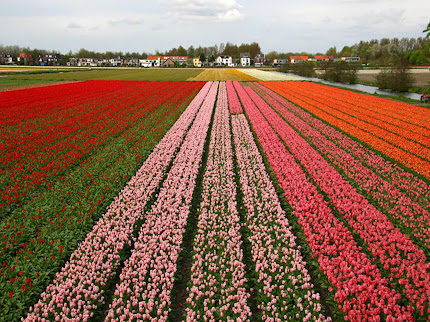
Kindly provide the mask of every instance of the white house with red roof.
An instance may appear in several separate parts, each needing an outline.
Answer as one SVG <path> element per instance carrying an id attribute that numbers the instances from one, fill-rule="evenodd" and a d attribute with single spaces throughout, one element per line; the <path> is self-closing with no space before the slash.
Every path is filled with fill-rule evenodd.
<path id="1" fill-rule="evenodd" d="M 139 62 L 140 66 L 145 67 L 159 67 L 163 66 L 167 62 L 171 62 L 179 64 L 187 63 L 188 57 L 189 56 L 149 56 L 145 59 L 140 59 Z"/>

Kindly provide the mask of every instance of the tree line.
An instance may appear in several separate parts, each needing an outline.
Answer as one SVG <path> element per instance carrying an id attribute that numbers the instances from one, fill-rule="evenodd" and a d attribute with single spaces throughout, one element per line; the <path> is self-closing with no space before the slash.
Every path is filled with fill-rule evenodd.
<path id="1" fill-rule="evenodd" d="M 430 57 L 430 37 L 409 38 L 405 37 L 403 38 L 391 38 L 373 39 L 369 41 L 362 41 L 351 46 L 344 46 L 339 52 L 335 46 L 328 49 L 325 54 L 333 56 L 334 58 L 347 57 L 360 57 L 361 62 L 370 66 L 388 66 L 393 65 L 402 60 L 407 62 L 411 65 L 423 65 L 427 64 Z M 75 52 L 70 51 L 66 53 L 62 53 L 63 60 L 68 61 L 68 57 L 85 58 L 99 58 L 106 59 L 121 56 L 125 58 L 136 58 L 143 59 L 153 55 L 200 57 L 210 60 L 214 60 L 219 55 L 228 55 L 235 59 L 239 59 L 241 53 L 249 53 L 252 60 L 258 54 L 263 52 L 258 42 L 253 42 L 249 44 L 242 43 L 240 46 L 230 42 L 205 47 L 201 46 L 195 47 L 191 45 L 187 48 L 181 45 L 165 51 L 156 50 L 155 53 L 143 52 L 133 52 L 111 51 L 101 52 L 88 50 L 83 48 Z M 0 53 L 6 53 L 17 56 L 22 52 L 30 53 L 34 57 L 44 53 L 61 53 L 58 51 L 49 51 L 42 49 L 33 49 L 25 47 L 15 46 L 6 46 L 0 45 Z M 314 54 L 306 52 L 285 52 L 271 51 L 265 55 L 267 60 L 272 61 L 275 59 L 289 59 L 290 56 L 297 55 L 308 56 L 312 57 Z M 322 52 L 318 52 L 314 55 L 322 55 Z"/>
<path id="2" fill-rule="evenodd" d="M 383 38 L 379 40 L 375 39 L 368 41 L 361 41 L 358 43 L 351 46 L 344 46 L 341 51 L 337 52 L 336 46 L 331 48 L 327 51 L 327 55 L 332 55 L 335 57 L 348 57 L 346 56 L 360 57 L 361 63 L 373 66 L 388 66 L 396 64 L 400 61 L 406 61 L 411 65 L 423 65 L 428 64 L 428 60 L 430 57 L 430 37 L 409 38 L 405 37 L 400 39 L 398 38 Z"/>
<path id="3" fill-rule="evenodd" d="M 231 56 L 235 59 L 239 59 L 241 53 L 249 53 L 251 58 L 255 57 L 258 54 L 262 52 L 260 46 L 256 41 L 249 44 L 243 43 L 239 46 L 229 42 L 204 47 L 202 46 L 195 47 L 191 45 L 187 48 L 183 47 L 184 46 L 175 47 L 165 51 L 156 50 L 155 53 L 143 52 L 133 52 L 111 51 L 101 52 L 88 50 L 83 48 L 75 52 L 70 51 L 66 53 L 62 53 L 59 51 L 50 51 L 43 49 L 34 49 L 27 47 L 23 47 L 15 45 L 11 46 L 0 45 L 0 53 L 10 54 L 16 57 L 21 53 L 30 53 L 33 57 L 37 57 L 41 54 L 54 53 L 59 53 L 63 56 L 63 60 L 67 60 L 71 57 L 80 58 L 97 58 L 106 59 L 116 57 L 133 58 L 144 59 L 151 55 L 162 56 L 178 56 L 199 57 L 203 56 L 208 59 L 213 58 L 213 61 L 219 55 L 227 55 Z"/>

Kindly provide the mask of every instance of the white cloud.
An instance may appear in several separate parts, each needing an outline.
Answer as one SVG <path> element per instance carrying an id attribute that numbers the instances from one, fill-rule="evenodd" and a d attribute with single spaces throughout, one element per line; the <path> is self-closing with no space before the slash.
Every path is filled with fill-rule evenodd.
<path id="1" fill-rule="evenodd" d="M 113 26 L 120 25 L 127 25 L 131 26 L 142 25 L 144 24 L 144 20 L 140 18 L 126 17 L 128 18 L 125 18 L 117 20 L 109 20 L 109 22 L 108 23 Z"/>
<path id="2" fill-rule="evenodd" d="M 230 22 L 240 20 L 244 17 L 243 16 L 239 10 L 235 9 L 231 9 L 226 12 L 222 13 L 219 13 L 218 16 L 219 20 L 224 21 Z"/>
<path id="3" fill-rule="evenodd" d="M 79 29 L 83 27 L 79 24 L 75 22 L 70 22 L 66 27 L 70 29 Z"/>
<path id="4" fill-rule="evenodd" d="M 240 20 L 243 18 L 242 7 L 236 0 L 158 0 L 161 6 L 167 10 L 165 17 L 171 19 L 183 22 L 206 22 L 210 23 L 217 22 L 231 22 Z"/>

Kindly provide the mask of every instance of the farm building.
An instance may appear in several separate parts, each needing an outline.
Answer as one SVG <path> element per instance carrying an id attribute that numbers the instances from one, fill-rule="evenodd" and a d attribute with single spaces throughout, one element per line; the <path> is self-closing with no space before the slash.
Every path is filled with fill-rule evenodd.
<path id="1" fill-rule="evenodd" d="M 250 54 L 248 53 L 240 53 L 240 65 L 243 67 L 249 67 L 251 64 L 250 58 Z"/>
<path id="2" fill-rule="evenodd" d="M 290 62 L 293 63 L 308 61 L 309 61 L 309 57 L 307 56 L 290 56 Z"/>
<path id="3" fill-rule="evenodd" d="M 360 61 L 360 57 L 341 57 L 340 59 L 341 61 L 352 62 Z"/>
<path id="4" fill-rule="evenodd" d="M 221 55 L 217 57 L 215 62 L 216 66 L 223 66 L 234 67 L 235 65 L 233 62 L 232 57 L 230 56 L 225 55 Z"/>
<path id="5" fill-rule="evenodd" d="M 254 62 L 254 66 L 257 67 L 263 67 L 264 65 L 265 59 L 265 55 L 261 53 L 255 56 Z"/>
<path id="6" fill-rule="evenodd" d="M 193 66 L 196 67 L 202 67 L 202 62 L 200 61 L 200 57 L 194 57 L 193 60 Z"/>
<path id="7" fill-rule="evenodd" d="M 278 67 L 285 64 L 289 63 L 289 59 L 274 59 L 273 64 L 274 67 Z"/>
<path id="8" fill-rule="evenodd" d="M 333 56 L 331 55 L 315 55 L 314 57 L 314 61 L 329 61 L 333 60 Z"/>
<path id="9" fill-rule="evenodd" d="M 149 56 L 145 59 L 143 59 L 139 60 L 140 66 L 145 67 L 158 67 L 165 66 L 163 67 L 169 66 L 173 67 L 176 64 L 186 64 L 188 59 L 188 56 Z"/>

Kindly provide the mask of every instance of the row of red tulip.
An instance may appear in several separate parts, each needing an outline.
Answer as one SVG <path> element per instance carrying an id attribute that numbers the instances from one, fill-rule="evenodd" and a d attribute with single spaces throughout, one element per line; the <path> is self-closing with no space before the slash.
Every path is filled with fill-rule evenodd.
<path id="1" fill-rule="evenodd" d="M 111 173 L 111 172 L 119 163 L 113 167 L 112 159 L 119 161 L 124 157 L 127 146 L 133 146 L 135 140 L 143 136 L 141 144 L 145 145 L 145 134 L 149 140 L 152 136 L 160 137 L 165 130 L 158 125 L 159 129 L 155 132 L 154 121 L 160 122 L 164 118 L 170 118 L 165 113 L 172 109 L 170 102 L 165 102 L 164 111 L 158 110 L 150 114 L 138 123 L 133 122 L 131 117 L 127 129 L 107 146 L 111 153 L 100 149 L 98 157 L 88 159 L 77 169 L 69 174 L 58 182 L 51 183 L 44 192 L 33 197 L 31 201 L 4 219 L 2 235 L 4 246 L 0 253 L 0 259 L 9 264 L 12 256 L 19 253 L 24 254 L 34 250 L 35 245 L 40 244 L 40 240 L 48 240 L 55 239 L 52 231 L 54 222 L 59 221 L 58 216 L 62 221 L 57 229 L 74 229 L 74 225 L 79 227 L 82 221 L 87 221 L 94 211 L 103 201 L 105 192 L 111 188 L 103 182 L 109 172 L 112 179 L 119 173 Z M 101 195 L 86 196 L 93 189 L 99 190 L 97 181 L 106 187 Z M 159 103 L 158 101 L 146 108 L 154 109 Z M 181 95 L 187 96 L 190 92 L 182 90 Z M 124 150 L 118 157 L 115 151 Z M 88 203 L 83 201 L 88 198 L 90 199 Z M 100 180 L 95 181 L 95 177 Z M 148 145 L 147 149 L 152 148 Z"/>
<path id="2" fill-rule="evenodd" d="M 86 113 L 72 114 L 68 119 L 57 120 L 53 123 L 46 119 L 46 115 L 40 116 L 41 127 L 37 129 L 32 129 L 31 133 L 38 133 L 37 137 L 32 138 L 29 143 L 20 144 L 24 139 L 15 131 L 8 131 L 8 138 L 4 138 L 12 152 L 2 155 L 1 160 L 5 169 L 0 177 L 2 188 L 2 199 L 4 203 L 0 204 L 0 208 L 23 199 L 40 185 L 46 184 L 71 165 L 108 142 L 117 135 L 129 127 L 131 123 L 144 117 L 163 101 L 174 95 L 177 91 L 173 90 L 166 96 L 155 96 L 154 94 L 162 88 L 160 84 L 148 86 L 136 84 L 130 88 L 119 88 L 108 98 L 106 92 L 94 101 L 92 96 L 78 105 Z M 58 102 L 51 100 L 52 107 L 49 115 L 56 115 Z M 172 86 L 172 89 L 177 86 L 179 91 L 187 87 L 182 84 Z M 23 106 L 19 111 L 25 111 L 32 106 Z M 125 95 L 132 89 L 133 95 Z M 17 131 L 21 131 L 21 123 Z M 24 137 L 26 143 L 28 138 Z"/>
<path id="3" fill-rule="evenodd" d="M 110 205 L 107 211 L 90 232 L 72 255 L 70 259 L 57 275 L 55 280 L 49 285 L 39 301 L 34 307 L 33 313 L 29 314 L 26 320 L 31 321 L 44 317 L 52 320 L 57 319 L 74 319 L 82 321 L 88 319 L 104 301 L 104 294 L 107 290 L 106 285 L 110 278 L 112 278 L 120 264 L 121 254 L 125 246 L 131 242 L 133 232 L 136 228 L 136 224 L 144 218 L 142 211 L 152 196 L 162 180 L 164 174 L 176 151 L 181 144 L 189 127 L 193 121 L 210 87 L 208 82 L 198 94 L 178 120 L 160 141 L 135 175 Z M 81 281 L 85 279 L 85 285 Z"/>
<path id="4" fill-rule="evenodd" d="M 411 312 L 404 307 L 400 306 L 401 295 L 393 289 L 388 286 L 388 280 L 384 278 L 376 265 L 372 263 L 362 251 L 361 247 L 355 242 L 351 233 L 342 222 L 338 220 L 323 197 L 311 182 L 293 156 L 286 148 L 266 119 L 246 92 L 243 90 L 238 92 L 242 103 L 270 164 L 277 177 L 280 186 L 284 191 L 284 196 L 292 208 L 302 227 L 314 257 L 318 259 L 319 266 L 333 286 L 329 291 L 333 291 L 340 310 L 344 312 L 348 320 L 356 321 L 376 319 L 385 316 L 392 320 L 412 320 Z"/>
<path id="5" fill-rule="evenodd" d="M 193 254 L 193 263 L 191 269 L 191 277 L 187 292 L 186 321 L 217 321 L 224 320 L 247 321 L 251 316 L 251 311 L 247 301 L 250 296 L 246 288 L 245 267 L 243 260 L 242 239 L 240 232 L 241 225 L 236 202 L 237 189 L 234 177 L 233 152 L 229 119 L 229 110 L 226 83 L 220 83 L 208 152 L 208 158 L 203 178 L 201 202 L 198 217 L 197 231 L 194 239 Z"/>
<path id="6" fill-rule="evenodd" d="M 116 287 L 113 300 L 106 318 L 109 321 L 113 320 L 148 319 L 155 318 L 159 321 L 166 321 L 171 307 L 170 294 L 173 287 L 173 279 L 177 268 L 176 264 L 181 248 L 183 235 L 191 206 L 192 197 L 203 153 L 206 136 L 211 119 L 212 112 L 216 98 L 218 83 L 213 83 L 203 104 L 179 151 L 151 209 L 147 214 L 131 255 L 127 261 L 120 275 L 120 282 Z"/>

